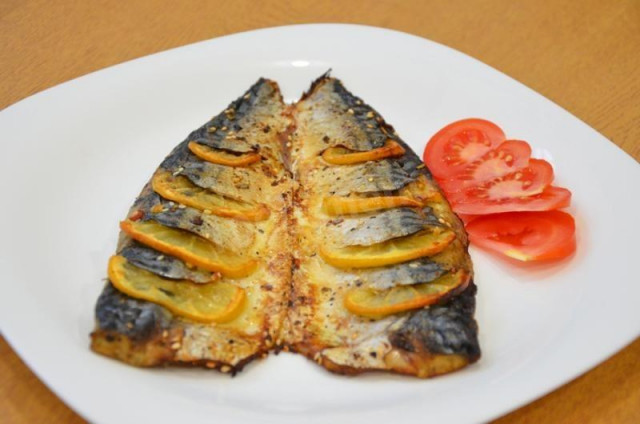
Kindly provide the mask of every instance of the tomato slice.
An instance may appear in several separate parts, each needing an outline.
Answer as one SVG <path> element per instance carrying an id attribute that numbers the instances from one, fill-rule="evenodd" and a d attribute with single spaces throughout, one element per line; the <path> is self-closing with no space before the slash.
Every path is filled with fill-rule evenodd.
<path id="1" fill-rule="evenodd" d="M 505 134 L 498 126 L 486 120 L 472 118 L 458 121 L 448 125 L 440 130 L 430 139 L 425 148 L 423 158 L 425 163 L 433 175 L 440 179 L 452 177 L 462 171 L 465 167 L 502 143 L 505 139 Z"/>
<path id="2" fill-rule="evenodd" d="M 469 187 L 507 175 L 526 167 L 529 163 L 531 152 L 531 148 L 527 142 L 518 140 L 506 140 L 496 148 L 487 152 L 480 158 L 467 165 L 461 172 L 451 178 L 438 181 L 441 188 L 447 192 L 457 192 Z"/>
<path id="3" fill-rule="evenodd" d="M 552 166 L 547 161 L 536 159 L 531 159 L 527 167 L 490 181 L 455 192 L 447 192 L 447 197 L 453 204 L 484 201 L 489 203 L 506 199 L 515 199 L 540 194 L 544 189 L 550 185 L 554 177 Z"/>
<path id="4" fill-rule="evenodd" d="M 483 215 L 507 212 L 526 211 L 545 211 L 563 208 L 570 205 L 571 196 L 571 192 L 565 188 L 549 186 L 539 194 L 531 196 L 512 198 L 507 198 L 499 200 L 490 200 L 478 198 L 474 200 L 463 203 L 453 203 L 452 208 L 456 213 L 466 215 Z"/>
<path id="5" fill-rule="evenodd" d="M 557 211 L 547 211 L 543 212 L 514 212 L 485 216 L 475 219 L 466 226 L 472 244 L 517 260 L 526 262 L 533 261 L 555 260 L 565 258 L 574 252 L 576 248 L 575 233 L 575 223 L 573 217 L 565 212 Z"/>

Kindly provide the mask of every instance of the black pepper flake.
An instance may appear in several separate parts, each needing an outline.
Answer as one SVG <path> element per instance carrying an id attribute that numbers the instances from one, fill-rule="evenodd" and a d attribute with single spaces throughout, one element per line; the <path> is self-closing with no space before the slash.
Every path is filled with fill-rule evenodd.
<path id="1" fill-rule="evenodd" d="M 377 358 L 377 352 L 370 352 L 369 355 L 374 358 Z"/>
<path id="2" fill-rule="evenodd" d="M 267 125 L 263 128 L 263 132 L 266 133 L 270 132 L 271 128 L 269 125 Z"/>

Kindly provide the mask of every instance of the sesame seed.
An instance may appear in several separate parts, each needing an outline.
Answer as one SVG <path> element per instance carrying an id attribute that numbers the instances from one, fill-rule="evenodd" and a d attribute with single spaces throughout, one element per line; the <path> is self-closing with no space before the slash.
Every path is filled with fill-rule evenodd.
<path id="1" fill-rule="evenodd" d="M 181 343 L 179 342 L 175 342 L 171 345 L 171 349 L 176 350 L 177 350 L 181 347 Z"/>
<path id="2" fill-rule="evenodd" d="M 416 168 L 416 169 L 420 169 L 425 168 L 425 164 L 419 164 Z"/>
<path id="3" fill-rule="evenodd" d="M 227 131 L 228 128 L 225 126 L 224 126 L 220 129 L 223 131 Z"/>
<path id="4" fill-rule="evenodd" d="M 375 116 L 373 112 L 371 111 L 369 111 L 366 115 L 367 118 L 373 118 Z"/>
<path id="5" fill-rule="evenodd" d="M 251 97 L 251 93 L 248 93 L 244 95 L 243 98 L 245 99 L 249 99 Z"/>
<path id="6" fill-rule="evenodd" d="M 179 204 L 178 207 L 180 209 L 184 209 L 187 207 L 183 204 Z"/>
<path id="7" fill-rule="evenodd" d="M 168 332 L 167 330 L 163 330 L 162 335 L 163 338 L 167 338 L 168 336 Z"/>
<path id="8" fill-rule="evenodd" d="M 179 175 L 184 169 L 183 167 L 178 167 L 175 172 L 174 171 L 172 175 L 175 176 Z"/>
<path id="9" fill-rule="evenodd" d="M 160 261 L 164 260 L 165 256 L 164 255 L 160 255 L 158 256 L 157 256 L 156 260 Z"/>
<path id="10" fill-rule="evenodd" d="M 209 127 L 208 130 L 209 133 L 213 133 L 217 131 L 217 127 L 213 126 L 211 127 Z"/>
<path id="11" fill-rule="evenodd" d="M 205 364 L 206 367 L 212 369 L 210 368 L 215 368 L 215 362 L 209 361 L 208 360 Z"/>
<path id="12" fill-rule="evenodd" d="M 374 180 L 373 177 L 368 177 L 368 181 L 371 182 Z"/>
<path id="13" fill-rule="evenodd" d="M 350 114 L 353 115 L 355 113 L 353 109 L 350 108 L 346 111 Z"/>
<path id="14" fill-rule="evenodd" d="M 220 369 L 221 372 L 225 373 L 229 373 L 231 371 L 231 367 L 227 365 L 223 365 Z"/>
<path id="15" fill-rule="evenodd" d="M 204 214 L 208 215 L 212 214 L 212 211 L 208 209 L 206 209 L 202 212 L 204 212 Z"/>

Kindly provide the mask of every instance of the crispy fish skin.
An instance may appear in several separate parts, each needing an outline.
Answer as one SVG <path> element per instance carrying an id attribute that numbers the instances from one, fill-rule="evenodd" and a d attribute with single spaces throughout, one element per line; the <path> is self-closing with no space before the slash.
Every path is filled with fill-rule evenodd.
<path id="1" fill-rule="evenodd" d="M 352 215 L 328 221 L 327 227 L 333 238 L 339 240 L 339 244 L 343 246 L 350 246 L 357 245 L 366 246 L 419 232 L 427 227 L 429 222 L 428 218 L 422 215 L 420 211 L 412 208 L 394 208 L 388 210 L 357 215 Z"/>
<path id="2" fill-rule="evenodd" d="M 445 264 L 437 262 L 429 258 L 421 258 L 390 267 L 384 267 L 364 269 L 358 272 L 359 281 L 363 286 L 381 290 L 387 289 L 402 285 L 409 285 L 430 282 L 443 275 L 452 269 Z"/>
<path id="3" fill-rule="evenodd" d="M 248 187 L 238 189 L 241 194 L 259 200 L 273 208 L 268 219 L 258 222 L 247 222 L 205 214 L 197 210 L 162 199 L 147 184 L 127 215 L 131 219 L 153 220 L 164 225 L 195 233 L 221 246 L 260 258 L 260 265 L 252 275 L 238 279 L 220 279 L 244 289 L 246 296 L 244 308 L 237 318 L 223 324 L 199 323 L 174 315 L 161 306 L 124 295 L 107 282 L 96 306 L 96 327 L 91 336 L 91 347 L 94 351 L 136 366 L 193 365 L 235 373 L 253 359 L 266 355 L 281 338 L 281 331 L 286 314 L 291 268 L 291 255 L 281 248 L 288 245 L 291 183 L 283 163 L 283 148 L 279 134 L 285 132 L 289 123 L 278 87 L 274 82 L 261 79 L 222 113 L 194 132 L 175 148 L 160 166 L 178 175 L 185 161 L 202 161 L 192 156 L 186 147 L 188 142 L 203 136 L 210 140 L 209 146 L 240 152 L 249 144 L 252 151 L 259 151 L 262 159 L 245 170 Z M 205 279 L 205 275 L 176 258 L 168 257 L 147 247 L 135 250 L 137 244 L 121 232 L 116 252 L 128 257 L 134 264 L 166 278 Z M 225 145 L 220 137 L 210 129 L 218 125 L 225 134 Z M 230 131 L 235 131 L 236 139 L 228 137 Z M 264 183 L 265 189 L 257 190 Z"/>
<path id="4" fill-rule="evenodd" d="M 179 280 L 186 279 L 198 283 L 209 283 L 216 277 L 210 272 L 203 270 L 195 269 L 191 269 L 181 260 L 148 247 L 141 245 L 136 242 L 132 242 L 131 244 L 123 248 L 119 253 L 129 262 L 139 268 L 144 269 L 164 278 Z"/>
<path id="5" fill-rule="evenodd" d="M 394 286 L 429 282 L 449 271 L 459 269 L 467 271 L 472 278 L 473 271 L 467 250 L 467 239 L 462 225 L 442 196 L 431 196 L 425 205 L 423 226 L 449 226 L 456 234 L 456 240 L 444 251 L 431 257 L 381 268 L 342 270 L 330 266 L 315 254 L 321 245 L 338 244 L 349 238 L 337 230 L 318 232 L 316 228 L 329 228 L 331 222 L 348 218 L 325 215 L 322 208 L 322 198 L 334 195 L 401 195 L 410 193 L 422 183 L 432 193 L 440 193 L 427 168 L 377 112 L 346 90 L 340 81 L 325 75 L 317 80 L 295 108 L 296 130 L 293 139 L 294 178 L 299 182 L 295 195 L 294 220 L 298 235 L 294 249 L 296 267 L 293 274 L 292 307 L 289 312 L 289 328 L 288 341 L 291 350 L 301 353 L 333 372 L 344 374 L 357 374 L 368 371 L 386 371 L 412 375 L 423 378 L 451 372 L 478 360 L 480 353 L 477 336 L 477 326 L 473 317 L 475 305 L 475 287 L 471 280 L 458 292 L 438 304 L 373 320 L 352 314 L 342 304 L 346 292 L 357 287 L 389 288 Z M 379 147 L 390 137 L 407 151 L 402 157 L 350 166 L 330 166 L 320 156 L 326 148 L 340 145 L 359 152 Z M 401 223 L 395 222 L 384 231 L 401 237 Z M 371 172 L 369 168 L 380 162 L 394 165 L 378 165 L 380 172 Z M 387 216 L 399 221 L 402 215 L 396 212 Z M 363 230 L 361 241 L 365 240 L 367 231 Z M 371 216 L 388 213 L 376 211 Z M 345 223 L 343 229 L 354 228 Z M 350 184 L 356 180 L 363 184 Z"/>

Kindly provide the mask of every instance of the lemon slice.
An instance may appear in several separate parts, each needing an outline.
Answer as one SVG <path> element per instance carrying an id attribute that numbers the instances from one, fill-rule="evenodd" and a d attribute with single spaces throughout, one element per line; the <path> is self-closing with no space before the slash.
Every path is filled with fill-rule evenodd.
<path id="1" fill-rule="evenodd" d="M 148 271 L 133 266 L 122 256 L 117 255 L 110 258 L 108 269 L 109 279 L 118 290 L 132 297 L 149 301 L 164 306 L 172 312 L 177 315 L 201 322 L 228 322 L 237 316 L 243 307 L 245 296 L 244 290 L 228 283 L 219 282 L 207 284 L 195 284 L 187 280 L 170 280 L 162 278 Z"/>
<path id="2" fill-rule="evenodd" d="M 255 260 L 241 257 L 225 248 L 218 246 L 203 238 L 187 231 L 167 227 L 152 221 L 122 221 L 119 226 L 123 231 L 135 240 L 159 251 L 179 258 L 188 263 L 193 264 L 209 271 L 218 272 L 230 277 L 244 277 L 251 274 L 255 269 L 257 265 Z"/>
<path id="3" fill-rule="evenodd" d="M 230 199 L 195 185 L 187 178 L 183 176 L 174 176 L 170 173 L 166 171 L 157 171 L 152 180 L 152 187 L 155 192 L 167 199 L 219 216 L 254 222 L 267 219 L 270 213 L 266 205 L 260 204 L 256 205 L 241 201 Z"/>
<path id="4" fill-rule="evenodd" d="M 419 308 L 436 303 L 455 290 L 463 287 L 469 282 L 469 274 L 464 271 L 459 271 L 447 274 L 429 283 L 425 283 L 408 286 L 400 286 L 381 291 L 370 288 L 357 288 L 346 293 L 344 300 L 344 305 L 351 313 L 371 318 L 379 318 L 396 313 Z"/>
<path id="5" fill-rule="evenodd" d="M 399 263 L 425 256 L 431 256 L 444 250 L 456 237 L 454 231 L 437 227 L 430 230 L 368 246 L 351 246 L 339 248 L 329 248 L 324 246 L 320 247 L 320 255 L 329 264 L 339 268 L 364 268 L 382 266 Z"/>
<path id="6" fill-rule="evenodd" d="M 335 196 L 331 196 L 323 199 L 323 208 L 324 212 L 331 216 L 356 214 L 373 211 L 402 207 L 421 207 L 421 203 L 411 198 L 403 196 L 386 196 L 363 198 L 351 198 Z"/>
<path id="7" fill-rule="evenodd" d="M 332 147 L 325 150 L 322 155 L 323 159 L 330 164 L 339 165 L 348 165 L 371 161 L 379 160 L 390 157 L 402 156 L 405 152 L 404 148 L 396 142 L 388 139 L 383 147 L 361 152 L 355 152 L 349 149 L 342 147 Z"/>
<path id="8" fill-rule="evenodd" d="M 190 142 L 188 145 L 189 150 L 198 157 L 204 160 L 212 163 L 234 167 L 240 167 L 249 165 L 259 161 L 261 159 L 260 155 L 254 152 L 238 155 L 236 155 L 219 150 L 213 149 L 207 146 L 194 142 Z"/>

